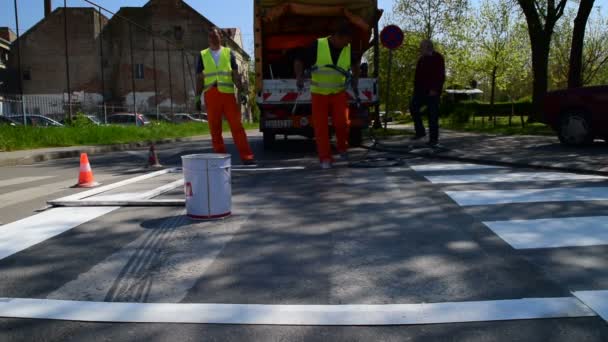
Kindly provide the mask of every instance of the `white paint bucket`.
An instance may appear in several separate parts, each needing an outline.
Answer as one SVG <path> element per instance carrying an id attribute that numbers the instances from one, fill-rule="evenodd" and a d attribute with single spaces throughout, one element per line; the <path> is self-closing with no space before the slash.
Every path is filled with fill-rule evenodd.
<path id="1" fill-rule="evenodd" d="M 182 162 L 184 177 L 184 188 L 186 199 L 186 206 L 188 218 L 203 220 L 224 218 L 231 214 L 231 159 L 230 155 L 224 154 L 199 154 L 193 155 L 182 156 Z"/>

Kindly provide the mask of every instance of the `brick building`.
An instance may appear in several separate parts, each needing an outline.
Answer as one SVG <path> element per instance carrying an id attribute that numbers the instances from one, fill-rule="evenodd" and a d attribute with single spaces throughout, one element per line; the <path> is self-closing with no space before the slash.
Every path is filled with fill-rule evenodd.
<path id="1" fill-rule="evenodd" d="M 8 69 L 7 71 L 11 44 L 16 38 L 16 34 L 8 27 L 0 27 L 0 93 L 5 92 L 5 87 L 7 86 L 8 78 Z"/>
<path id="2" fill-rule="evenodd" d="M 68 56 L 72 99 L 86 110 L 101 112 L 103 102 L 110 111 L 133 110 L 134 99 L 138 112 L 155 113 L 157 106 L 161 112 L 175 112 L 192 110 L 195 90 L 195 68 L 202 49 L 208 47 L 207 37 L 208 29 L 215 25 L 182 0 L 152 0 L 142 7 L 123 7 L 110 20 L 93 8 L 67 8 Z M 64 8 L 57 8 L 19 38 L 15 43 L 21 45 L 23 90 L 29 113 L 63 111 L 63 103 L 67 97 L 66 62 L 64 32 Z M 249 57 L 235 40 L 240 40 L 240 30 L 229 29 L 225 31 L 225 44 L 236 52 L 244 78 L 248 77 Z M 56 106 L 35 106 L 41 101 L 36 98 L 56 99 Z M 18 92 L 18 82 L 11 82 L 11 89 Z M 10 58 L 10 66 L 16 70 L 15 58 Z M 127 18 L 138 25 L 133 25 L 122 18 Z M 11 56 L 15 54 L 14 47 Z"/>

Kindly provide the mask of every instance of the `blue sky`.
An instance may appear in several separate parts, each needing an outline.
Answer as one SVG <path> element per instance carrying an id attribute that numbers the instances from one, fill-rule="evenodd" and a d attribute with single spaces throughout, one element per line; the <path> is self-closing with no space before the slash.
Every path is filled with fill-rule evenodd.
<path id="1" fill-rule="evenodd" d="M 221 27 L 240 27 L 243 34 L 244 44 L 247 51 L 251 51 L 253 44 L 253 0 L 222 0 L 219 4 L 217 1 L 205 0 L 184 0 L 191 6 L 200 12 L 217 25 Z M 18 0 L 19 19 L 20 31 L 23 33 L 43 17 L 43 0 Z M 0 26 L 8 26 L 15 30 L 14 9 L 13 0 L 0 0 Z M 116 13 L 121 6 L 142 6 L 149 0 L 91 0 Z M 379 0 L 379 7 L 384 9 L 389 13 L 392 9 L 394 0 Z M 80 7 L 91 6 L 83 0 L 67 0 L 67 6 Z M 596 4 L 602 6 L 604 11 L 608 11 L 608 0 L 596 0 Z M 63 6 L 63 1 L 59 0 L 53 0 L 54 7 Z M 473 0 L 474 4 L 480 0 Z"/>

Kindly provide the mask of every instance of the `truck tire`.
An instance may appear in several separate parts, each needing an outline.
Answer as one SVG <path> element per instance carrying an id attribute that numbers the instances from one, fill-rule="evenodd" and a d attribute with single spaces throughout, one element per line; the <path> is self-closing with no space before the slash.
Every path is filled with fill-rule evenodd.
<path id="1" fill-rule="evenodd" d="M 593 136 L 590 117 L 586 113 L 579 111 L 570 111 L 562 116 L 558 134 L 560 142 L 565 145 L 576 146 L 580 146 L 589 144 L 593 142 Z"/>
<path id="2" fill-rule="evenodd" d="M 360 128 L 351 128 L 349 132 L 349 145 L 354 147 L 361 146 L 363 138 L 363 130 Z"/>
<path id="3" fill-rule="evenodd" d="M 263 145 L 264 149 L 270 149 L 274 146 L 276 138 L 275 134 L 267 131 L 264 131 L 263 134 Z"/>

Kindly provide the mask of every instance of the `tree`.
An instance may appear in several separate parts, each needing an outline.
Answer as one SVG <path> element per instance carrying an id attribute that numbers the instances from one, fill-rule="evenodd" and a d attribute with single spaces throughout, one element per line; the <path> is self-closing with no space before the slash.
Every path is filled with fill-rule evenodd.
<path id="1" fill-rule="evenodd" d="M 451 23 L 459 20 L 468 7 L 468 0 L 398 0 L 395 5 L 394 10 L 400 17 L 405 29 L 409 31 L 419 32 L 423 34 L 423 39 L 434 39 L 440 34 L 445 33 L 447 26 Z"/>
<path id="2" fill-rule="evenodd" d="M 590 15 L 586 29 L 583 51 L 581 59 L 581 73 L 579 86 L 605 83 L 604 71 L 608 66 L 608 35 L 605 34 L 608 29 L 608 18 L 604 17 L 599 9 Z M 572 67 L 571 52 L 571 47 L 574 45 L 573 40 L 573 27 L 576 14 L 574 11 L 567 11 L 564 15 L 564 19 L 561 24 L 557 25 L 555 29 L 554 39 L 552 40 L 550 60 L 550 87 L 559 89 L 568 87 Z"/>
<path id="3" fill-rule="evenodd" d="M 588 19 L 591 13 L 595 0 L 580 0 L 580 3 L 577 16 L 574 21 L 574 25 L 572 37 L 572 43 L 570 57 L 568 83 L 568 88 L 574 88 L 582 86 L 583 58 L 584 38 Z"/>
<path id="4" fill-rule="evenodd" d="M 531 45 L 533 76 L 533 100 L 536 110 L 530 121 L 539 121 L 542 107 L 542 102 L 546 93 L 548 85 L 548 65 L 551 40 L 555 26 L 559 19 L 563 16 L 567 2 L 567 0 L 517 0 L 526 18 Z"/>
<path id="5" fill-rule="evenodd" d="M 504 90 L 506 87 L 506 75 L 511 63 L 519 57 L 516 48 L 515 33 L 517 24 L 514 18 L 512 5 L 505 0 L 484 0 L 481 5 L 477 23 L 478 27 L 480 51 L 482 55 L 480 60 L 482 69 L 488 72 L 491 84 L 490 104 L 494 106 L 497 86 Z"/>

